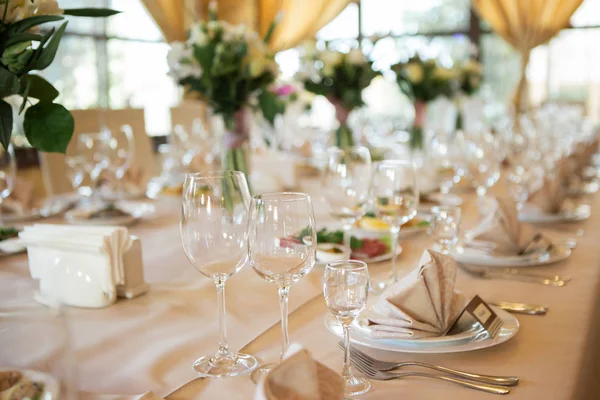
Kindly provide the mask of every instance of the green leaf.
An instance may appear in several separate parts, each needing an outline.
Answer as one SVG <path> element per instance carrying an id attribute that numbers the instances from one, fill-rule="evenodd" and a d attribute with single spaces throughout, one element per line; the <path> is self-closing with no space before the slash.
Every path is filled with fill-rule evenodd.
<path id="1" fill-rule="evenodd" d="M 30 33 L 21 33 L 13 35 L 4 42 L 3 45 L 5 48 L 13 45 L 19 43 L 24 42 L 39 41 L 43 38 L 42 35 Z"/>
<path id="2" fill-rule="evenodd" d="M 59 21 L 65 18 L 61 16 L 45 15 L 43 16 L 36 16 L 30 17 L 14 23 L 7 27 L 0 35 L 0 42 L 3 42 L 17 33 L 24 32 L 29 29 L 35 26 L 45 23 L 50 22 Z"/>
<path id="3" fill-rule="evenodd" d="M 46 68 L 51 64 L 55 57 L 57 52 L 60 41 L 65 31 L 68 22 L 64 22 L 59 28 L 49 41 L 46 46 L 37 50 L 38 57 L 27 67 L 31 70 L 35 69 L 38 70 L 42 70 Z"/>
<path id="4" fill-rule="evenodd" d="M 29 96 L 37 99 L 43 102 L 51 103 L 59 94 L 58 90 L 55 89 L 53 85 L 40 76 L 32 74 L 30 75 L 26 75 L 21 78 L 21 85 L 30 84 L 29 92 Z"/>
<path id="5" fill-rule="evenodd" d="M 121 11 L 103 8 L 80 8 L 78 9 L 64 9 L 63 12 L 64 15 L 68 15 L 82 17 L 108 17 L 117 14 L 121 13 Z"/>
<path id="6" fill-rule="evenodd" d="M 41 102 L 27 109 L 25 114 L 24 125 L 24 129 L 27 139 L 33 147 L 41 151 L 65 153 L 74 131 L 74 120 L 70 112 L 63 106 L 59 104 Z"/>
<path id="7" fill-rule="evenodd" d="M 15 94 L 19 92 L 20 85 L 17 76 L 6 69 L 0 65 L 0 98 L 2 98 Z"/>
<path id="8" fill-rule="evenodd" d="M 19 110 L 19 115 L 22 113 L 26 106 L 31 86 L 31 81 L 29 80 L 25 82 L 25 84 L 24 89 L 21 94 L 22 98 L 22 102 L 21 106 Z"/>
<path id="9" fill-rule="evenodd" d="M 267 90 L 263 90 L 258 97 L 259 105 L 262 112 L 264 118 L 273 126 L 277 115 L 282 114 L 285 110 L 285 106 L 283 102 L 279 100 L 278 96 L 271 92 Z"/>
<path id="10" fill-rule="evenodd" d="M 0 103 L 0 142 L 4 147 L 7 150 L 9 145 L 13 127 L 13 116 L 12 107 L 6 102 L 2 100 Z"/>

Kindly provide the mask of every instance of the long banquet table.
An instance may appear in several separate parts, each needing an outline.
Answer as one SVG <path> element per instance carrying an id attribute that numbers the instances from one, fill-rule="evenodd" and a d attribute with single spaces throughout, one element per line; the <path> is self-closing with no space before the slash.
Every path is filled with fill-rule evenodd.
<path id="1" fill-rule="evenodd" d="M 123 399 L 149 391 L 170 399 L 251 399 L 255 386 L 247 376 L 220 380 L 196 379 L 191 366 L 195 359 L 216 350 L 218 336 L 216 294 L 213 283 L 204 277 L 189 264 L 181 248 L 178 229 L 179 201 L 172 199 L 157 202 L 158 216 L 132 227 L 130 231 L 142 238 L 145 277 L 150 284 L 150 293 L 132 300 L 123 300 L 105 309 L 71 309 L 67 310 L 80 385 L 83 399 Z M 466 294 L 478 294 L 490 301 L 506 301 L 545 304 L 550 307 L 547 316 L 519 315 L 520 331 L 513 339 L 496 347 L 464 353 L 391 356 L 391 359 L 418 360 L 481 373 L 520 376 L 521 382 L 508 396 L 515 399 L 600 399 L 600 249 L 598 238 L 600 231 L 600 195 L 588 199 L 592 207 L 592 217 L 585 222 L 540 227 L 554 238 L 577 237 L 578 245 L 568 260 L 549 266 L 526 268 L 531 273 L 569 275 L 573 280 L 561 288 L 512 281 L 475 279 L 460 270 L 457 287 Z M 263 281 L 248 266 L 232 278 L 226 287 L 229 342 L 233 349 L 240 349 L 280 320 L 276 287 Z M 418 377 L 390 381 L 373 381 L 373 390 L 359 398 L 372 399 L 418 398 L 425 399 L 480 399 L 495 396 L 434 380 Z M 320 306 L 299 310 L 291 321 L 291 340 L 308 348 L 317 359 L 336 370 L 341 369 L 342 353 L 337 346 L 337 338 L 328 332 L 323 323 L 326 310 Z M 0 259 L 0 290 L 3 296 L 31 296 L 36 288 L 29 275 L 26 254 Z M 290 290 L 290 313 L 321 294 L 322 269 L 316 266 L 309 275 Z M 414 268 L 423 250 L 432 244 L 426 233 L 402 241 L 400 265 L 404 273 Z M 262 341 L 264 349 L 255 355 L 264 361 L 277 361 L 280 346 L 279 335 L 276 331 Z M 477 218 L 474 194 L 465 194 L 463 198 L 463 226 L 472 226 Z M 389 263 L 369 265 L 372 278 L 376 279 L 389 272 Z M 322 204 L 315 200 L 316 219 L 321 225 L 329 223 Z M 319 189 L 311 185 L 306 191 L 317 193 Z M 500 185 L 495 193 L 503 193 Z"/>

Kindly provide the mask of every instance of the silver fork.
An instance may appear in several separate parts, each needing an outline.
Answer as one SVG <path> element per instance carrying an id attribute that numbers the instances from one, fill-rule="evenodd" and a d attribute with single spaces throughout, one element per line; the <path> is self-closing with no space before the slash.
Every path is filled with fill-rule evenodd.
<path id="1" fill-rule="evenodd" d="M 529 283 L 534 283 L 548 286 L 559 287 L 565 286 L 571 279 L 570 277 L 553 276 L 549 277 L 510 272 L 502 272 L 490 271 L 487 269 L 475 269 L 467 267 L 462 264 L 458 265 L 468 274 L 477 278 L 486 279 L 499 279 L 510 280 Z"/>
<path id="2" fill-rule="evenodd" d="M 419 372 L 391 373 L 391 372 L 378 371 L 359 362 L 355 358 L 351 358 L 351 364 L 358 370 L 363 373 L 366 377 L 377 380 L 388 380 L 416 376 L 436 379 L 454 383 L 465 387 L 489 393 L 502 395 L 510 393 L 510 388 L 505 386 L 498 386 L 470 381 L 443 375 L 428 374 Z"/>
<path id="3" fill-rule="evenodd" d="M 450 374 L 458 377 L 472 380 L 483 383 L 495 385 L 508 386 L 517 386 L 519 378 L 515 376 L 496 376 L 471 373 L 440 366 L 415 361 L 395 362 L 389 362 L 377 360 L 365 353 L 355 348 L 351 347 L 350 352 L 352 357 L 366 366 L 379 371 L 388 371 L 407 366 L 416 366 L 431 369 Z M 344 349 L 343 343 L 339 342 L 340 348 Z"/>

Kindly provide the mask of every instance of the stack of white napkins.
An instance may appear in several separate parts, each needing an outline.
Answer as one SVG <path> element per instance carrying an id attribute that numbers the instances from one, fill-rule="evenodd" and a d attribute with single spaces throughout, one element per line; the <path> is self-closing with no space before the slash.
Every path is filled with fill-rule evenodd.
<path id="1" fill-rule="evenodd" d="M 18 235 L 27 245 L 31 277 L 40 280 L 40 294 L 42 299 L 54 300 L 69 305 L 85 307 L 105 307 L 115 302 L 117 295 L 117 285 L 124 285 L 126 280 L 126 272 L 123 259 L 125 254 L 132 248 L 134 242 L 124 227 L 98 227 L 37 224 L 26 228 Z M 141 269 L 141 261 L 137 267 Z"/>
<path id="2" fill-rule="evenodd" d="M 344 400 L 344 383 L 341 375 L 313 359 L 309 352 L 298 345 L 291 345 L 283 362 L 272 369 L 263 381 L 259 382 L 253 400 Z"/>
<path id="3" fill-rule="evenodd" d="M 445 335 L 457 319 L 466 304 L 464 297 L 454 289 L 457 270 L 457 264 L 452 258 L 430 250 L 426 250 L 421 257 L 418 267 L 398 282 L 387 289 L 380 297 L 368 318 L 372 337 L 378 338 L 415 339 Z"/>
<path id="4" fill-rule="evenodd" d="M 499 197 L 494 199 L 494 203 L 493 211 L 475 228 L 469 231 L 467 235 L 474 246 L 480 247 L 485 244 L 491 254 L 502 256 L 525 255 L 547 250 L 552 244 L 548 239 L 539 233 L 530 225 L 519 221 L 517 208 L 513 199 L 506 197 Z"/>

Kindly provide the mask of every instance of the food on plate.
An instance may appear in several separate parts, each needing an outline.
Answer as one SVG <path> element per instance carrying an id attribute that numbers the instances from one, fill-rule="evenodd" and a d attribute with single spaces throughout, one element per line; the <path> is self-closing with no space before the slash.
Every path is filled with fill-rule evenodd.
<path id="1" fill-rule="evenodd" d="M 120 209 L 114 204 L 109 204 L 94 212 L 89 215 L 89 219 L 96 219 L 115 218 L 129 216 L 128 213 Z"/>
<path id="2" fill-rule="evenodd" d="M 317 252 L 316 256 L 318 261 L 325 262 L 340 261 L 348 258 L 343 246 L 338 244 L 328 243 L 321 243 L 317 245 Z"/>
<path id="3" fill-rule="evenodd" d="M 390 229 L 390 225 L 381 219 L 377 218 L 375 213 L 370 212 L 372 213 L 368 213 L 355 224 L 362 229 L 374 231 L 387 231 Z M 405 224 L 402 225 L 402 228 L 417 228 L 428 227 L 430 223 L 427 219 L 423 218 L 417 216 L 413 219 Z"/>
<path id="4" fill-rule="evenodd" d="M 3 227 L 5 228 L 0 228 L 0 241 L 1 241 L 17 237 L 19 232 L 16 228 L 12 227 Z"/>
<path id="5" fill-rule="evenodd" d="M 363 260 L 380 256 L 389 252 L 391 247 L 390 237 L 386 236 L 379 238 L 372 239 L 366 238 L 358 238 L 352 235 L 350 242 L 352 251 L 351 258 L 359 259 Z M 324 228 L 317 232 L 317 241 L 319 244 L 324 243 L 342 245 L 344 232 L 342 230 L 330 231 Z"/>
<path id="6" fill-rule="evenodd" d="M 183 190 L 183 186 L 182 184 L 179 184 L 175 185 L 167 185 L 162 188 L 162 193 L 166 195 L 178 196 L 182 194 Z"/>
<path id="7" fill-rule="evenodd" d="M 2 371 L 0 374 L 0 399 L 15 400 L 27 399 L 34 400 L 41 400 L 44 393 L 44 384 L 37 382 L 33 382 L 18 371 Z"/>

